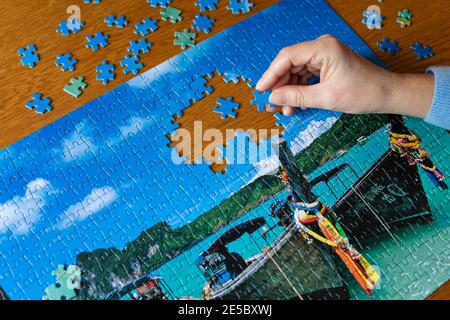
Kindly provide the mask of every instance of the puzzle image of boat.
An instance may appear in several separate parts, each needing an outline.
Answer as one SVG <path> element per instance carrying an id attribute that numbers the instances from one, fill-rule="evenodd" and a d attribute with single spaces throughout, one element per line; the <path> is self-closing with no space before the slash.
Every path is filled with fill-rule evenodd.
<path id="1" fill-rule="evenodd" d="M 433 135 L 428 134 L 430 126 L 416 119 L 378 115 L 349 115 L 313 109 L 299 111 L 292 117 L 262 112 L 269 93 L 253 93 L 256 82 L 282 47 L 325 34 L 334 34 L 361 55 L 380 65 L 376 56 L 324 1 L 284 0 L 125 83 L 0 152 L 0 298 L 23 299 L 88 299 L 133 300 L 217 299 L 424 299 L 447 280 L 450 260 L 448 193 L 445 177 L 450 171 L 448 160 L 449 135 L 445 130 L 434 128 Z M 202 112 L 204 125 L 224 122 L 242 129 L 214 149 L 216 154 L 201 158 L 196 150 L 183 153 L 179 138 L 196 124 L 184 116 L 201 101 L 210 101 L 210 107 Z M 214 81 L 225 81 L 227 86 L 252 92 L 250 101 L 240 101 L 237 90 L 231 100 L 240 106 L 232 108 L 233 118 L 214 112 L 219 97 L 229 98 L 213 86 Z M 239 113 L 254 112 L 255 117 L 269 117 L 279 131 L 258 137 L 240 122 Z"/>

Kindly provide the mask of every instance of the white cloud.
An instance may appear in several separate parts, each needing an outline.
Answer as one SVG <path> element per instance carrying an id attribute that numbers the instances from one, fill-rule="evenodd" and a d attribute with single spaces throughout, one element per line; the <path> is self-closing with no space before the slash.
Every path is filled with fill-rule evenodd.
<path id="1" fill-rule="evenodd" d="M 274 155 L 270 157 L 261 161 L 260 161 L 254 165 L 254 168 L 256 172 L 255 176 L 246 184 L 248 184 L 252 182 L 258 178 L 265 175 L 273 174 L 275 170 L 277 170 L 280 165 L 280 163 L 277 155 Z"/>
<path id="2" fill-rule="evenodd" d="M 52 189 L 48 181 L 40 178 L 30 182 L 27 186 L 23 197 L 15 196 L 10 200 L 0 205 L 0 233 L 8 231 L 12 232 L 15 235 L 22 235 L 28 233 L 39 220 L 43 209 L 46 204 L 46 199 L 48 195 L 52 193 Z"/>
<path id="3" fill-rule="evenodd" d="M 122 141 L 143 131 L 147 127 L 156 124 L 152 118 L 151 120 L 140 117 L 132 117 L 128 120 L 127 124 L 118 128 L 121 134 L 120 137 L 112 138 L 109 139 L 109 142 L 105 142 L 112 146 L 116 145 Z"/>
<path id="4" fill-rule="evenodd" d="M 311 121 L 309 125 L 307 126 L 305 130 L 301 131 L 293 141 L 291 145 L 291 150 L 295 156 L 297 154 L 310 145 L 314 140 L 327 131 L 334 125 L 338 118 L 336 117 L 330 117 L 325 120 L 318 120 L 320 121 L 315 120 Z"/>
<path id="5" fill-rule="evenodd" d="M 163 74 L 167 73 L 174 72 L 174 68 L 170 62 L 166 61 L 155 68 L 151 69 L 144 73 L 139 76 L 133 78 L 126 83 L 131 87 L 138 89 L 144 89 L 151 85 L 152 82 L 158 78 Z M 175 60 L 172 60 L 172 64 L 176 62 Z"/>
<path id="6" fill-rule="evenodd" d="M 63 152 L 63 161 L 68 162 L 78 160 L 90 154 L 93 155 L 96 149 L 94 144 L 91 142 L 90 138 L 82 132 L 87 130 L 87 126 L 85 122 L 80 122 L 82 123 L 78 124 L 72 134 L 67 138 L 63 140 L 62 148 Z"/>
<path id="7" fill-rule="evenodd" d="M 56 228 L 61 230 L 65 229 L 74 224 L 78 222 L 82 221 L 86 219 L 90 216 L 95 214 L 99 212 L 115 201 L 117 198 L 117 191 L 111 187 L 105 186 L 105 187 L 93 189 L 90 194 L 86 196 L 83 200 L 69 207 L 64 213 L 59 223 L 57 223 Z"/>

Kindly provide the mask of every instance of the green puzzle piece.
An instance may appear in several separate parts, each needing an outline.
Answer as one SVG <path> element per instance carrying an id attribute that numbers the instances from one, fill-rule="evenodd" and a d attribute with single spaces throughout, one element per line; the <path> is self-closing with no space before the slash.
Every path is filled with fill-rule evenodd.
<path id="1" fill-rule="evenodd" d="M 160 12 L 162 15 L 161 19 L 165 21 L 169 20 L 173 23 L 176 23 L 182 20 L 184 18 L 181 16 L 182 10 L 175 8 L 169 6 Z"/>
<path id="2" fill-rule="evenodd" d="M 177 31 L 175 33 L 176 40 L 175 38 L 174 43 L 175 45 L 179 45 L 181 46 L 183 50 L 187 48 L 187 46 L 194 46 L 196 42 L 192 39 L 195 39 L 197 35 L 196 33 L 190 33 L 188 29 L 184 29 L 182 33 Z"/>
<path id="3" fill-rule="evenodd" d="M 52 274 L 56 279 L 56 282 L 45 289 L 46 295 L 42 298 L 45 300 L 69 300 L 74 298 L 78 295 L 75 289 L 81 289 L 81 271 L 79 267 L 75 265 L 69 265 L 67 268 L 63 265 L 58 265 L 58 269 L 53 271 Z"/>
<path id="4" fill-rule="evenodd" d="M 69 84 L 64 87 L 64 91 L 69 94 L 75 97 L 79 97 L 82 93 L 85 88 L 86 88 L 87 85 L 88 84 L 83 81 L 84 79 L 84 77 L 80 77 L 76 78 L 71 78 L 70 80 L 70 84 Z"/>

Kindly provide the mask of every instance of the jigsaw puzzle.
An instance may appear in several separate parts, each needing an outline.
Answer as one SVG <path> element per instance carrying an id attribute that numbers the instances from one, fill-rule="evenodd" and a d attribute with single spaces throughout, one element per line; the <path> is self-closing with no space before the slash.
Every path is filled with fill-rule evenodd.
<path id="1" fill-rule="evenodd" d="M 15 299 L 109 299 L 136 300 L 169 299 L 423 299 L 449 278 L 450 253 L 447 175 L 449 171 L 449 133 L 414 119 L 377 115 L 354 116 L 312 109 L 297 112 L 291 117 L 263 112 L 269 93 L 254 92 L 256 82 L 282 47 L 325 34 L 334 34 L 361 55 L 376 63 L 382 64 L 367 46 L 323 0 L 284 0 L 271 7 L 197 45 L 105 94 L 0 152 L 0 296 Z M 219 80 L 234 90 L 232 101 L 241 106 L 236 118 L 222 119 L 214 110 L 218 98 L 228 96 L 213 87 Z M 137 56 L 128 56 L 121 62 L 126 73 L 141 68 Z M 72 79 L 70 94 L 80 94 L 87 83 L 81 77 Z M 224 137 L 216 131 L 209 131 L 219 122 L 227 123 L 232 132 Z M 296 224 L 293 217 L 306 219 L 313 214 L 318 218 L 315 224 Z M 108 80 L 112 68 L 105 60 L 98 70 Z M 198 0 L 201 9 L 215 9 L 216 1 Z M 251 124 L 242 120 L 241 112 L 250 112 L 254 118 Z M 182 152 L 181 143 L 189 140 L 193 132 L 192 147 Z M 348 248 L 335 247 L 338 240 L 353 244 Z M 148 1 L 153 5 L 167 6 L 171 1 Z M 264 131 L 261 121 L 279 128 Z M 36 94 L 30 107 L 36 106 L 43 96 Z M 246 89 L 253 98 L 245 100 L 240 93 Z M 357 260 L 353 258 L 356 251 L 362 256 Z M 194 130 L 201 131 L 199 142 Z M 199 115 L 196 122 L 191 114 Z"/>

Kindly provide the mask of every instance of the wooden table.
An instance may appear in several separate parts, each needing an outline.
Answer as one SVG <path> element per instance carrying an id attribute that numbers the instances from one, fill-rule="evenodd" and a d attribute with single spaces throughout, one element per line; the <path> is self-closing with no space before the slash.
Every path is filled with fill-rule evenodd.
<path id="1" fill-rule="evenodd" d="M 16 1 L 1 1 L 0 12 L 2 48 L 0 58 L 0 85 L 2 89 L 0 97 L 0 148 L 4 148 L 69 113 L 84 104 L 132 78 L 134 75 L 124 75 L 120 69 L 116 71 L 117 79 L 105 86 L 95 79 L 95 66 L 105 59 L 115 63 L 116 67 L 125 54 L 130 40 L 139 38 L 129 30 L 139 21 L 146 17 L 159 17 L 160 8 L 152 8 L 145 0 L 107 1 L 100 5 L 84 4 L 82 0 L 39 0 L 33 1 L 20 0 Z M 450 64 L 450 46 L 448 35 L 450 27 L 450 2 L 446 0 L 427 1 L 411 0 L 386 1 L 380 4 L 376 1 L 346 0 L 329 0 L 329 2 L 344 19 L 355 30 L 392 70 L 400 72 L 423 72 L 428 65 Z M 147 70 L 180 53 L 181 49 L 173 45 L 173 37 L 174 31 L 190 27 L 198 8 L 193 6 L 193 1 L 173 0 L 172 5 L 183 10 L 184 21 L 176 24 L 160 21 L 160 29 L 146 37 L 153 45 L 151 53 L 142 56 L 141 60 Z M 255 0 L 255 7 L 251 14 L 243 15 L 231 15 L 226 8 L 227 1 L 220 0 L 217 11 L 207 12 L 216 22 L 212 32 L 207 35 L 199 33 L 197 40 L 199 42 L 277 2 L 276 0 Z M 63 37 L 54 31 L 60 22 L 67 18 L 66 9 L 70 4 L 77 4 L 81 9 L 82 21 L 86 22 L 83 32 L 67 37 Z M 361 23 L 362 13 L 370 4 L 379 4 L 386 19 L 382 30 L 369 30 Z M 36 91 L 52 99 L 53 111 L 44 115 L 38 115 L 23 106 Z M 36 44 L 41 60 L 33 70 L 21 66 L 16 50 L 30 43 Z M 101 30 L 110 35 L 109 47 L 94 53 L 85 46 L 85 36 Z M 82 96 L 74 98 L 64 93 L 63 88 L 72 76 L 84 76 L 88 86 Z M 79 61 L 74 72 L 62 72 L 54 65 L 56 54 L 71 52 Z M 413 55 L 409 46 L 417 41 L 431 45 L 437 56 L 421 62 Z M 393 57 L 378 51 L 376 42 L 384 37 L 397 40 L 403 50 Z M 124 29 L 108 28 L 102 19 L 111 13 L 125 15 L 131 24 Z M 414 16 L 412 26 L 402 30 L 395 21 L 397 11 L 405 8 L 410 9 Z M 201 116 L 199 107 L 184 116 L 185 123 Z M 276 127 L 267 117 L 261 120 L 260 126 L 268 128 Z M 214 84 L 216 90 L 223 92 L 229 90 L 222 81 Z M 448 285 L 444 292 L 434 296 L 450 298 L 450 292 Z M 255 121 L 252 114 L 241 114 L 243 121 Z M 241 96 L 249 101 L 251 90 L 241 92 Z"/>

